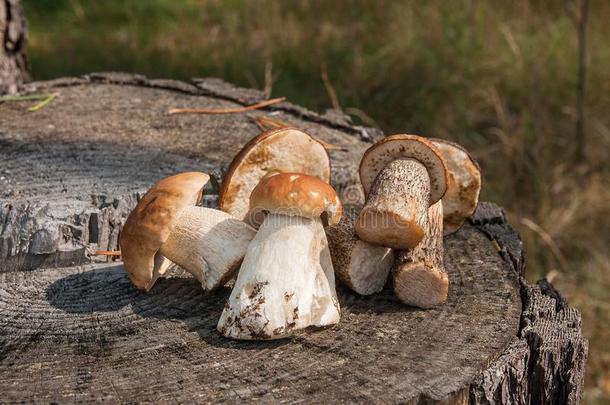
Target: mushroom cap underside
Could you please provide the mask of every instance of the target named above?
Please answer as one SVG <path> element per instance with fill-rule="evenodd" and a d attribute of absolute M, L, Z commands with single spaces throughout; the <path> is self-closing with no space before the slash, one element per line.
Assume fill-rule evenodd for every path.
<path fill-rule="evenodd" d="M 220 209 L 239 219 L 244 220 L 249 210 L 249 198 L 252 191 L 263 177 L 272 172 L 289 172 L 306 174 L 317 177 L 326 182 L 330 182 L 330 160 L 327 152 L 322 144 L 304 132 L 293 128 L 280 128 L 264 132 L 248 142 L 235 157 L 229 167 L 223 179 L 219 203 Z"/>
<path fill-rule="evenodd" d="M 426 167 L 430 180 L 431 192 L 429 205 L 432 205 L 442 198 L 446 191 L 447 185 L 447 171 L 440 153 L 436 147 L 429 141 L 422 137 L 415 135 L 398 134 L 389 136 L 377 142 L 366 151 L 360 163 L 359 173 L 362 185 L 367 195 L 378 173 L 392 161 L 400 159 L 413 159 L 418 161 Z"/>
<path fill-rule="evenodd" d="M 438 148 L 445 163 L 448 174 L 447 191 L 443 197 L 444 223 L 444 230 L 446 235 L 456 231 L 461 227 L 465 220 L 473 214 L 477 207 L 481 186 L 481 175 L 480 166 L 464 147 L 454 142 L 430 137 L 430 141 Z"/>

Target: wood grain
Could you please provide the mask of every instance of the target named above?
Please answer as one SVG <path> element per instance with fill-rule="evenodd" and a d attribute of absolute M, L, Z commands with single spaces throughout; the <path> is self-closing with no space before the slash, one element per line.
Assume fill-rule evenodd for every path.
<path fill-rule="evenodd" d="M 580 317 L 549 284 L 528 285 L 521 277 L 524 262 L 521 242 L 496 205 L 484 203 L 463 230 L 445 239 L 445 262 L 450 281 L 448 303 L 432 310 L 420 310 L 399 304 L 388 285 L 381 293 L 363 298 L 340 286 L 342 321 L 335 327 L 277 342 L 238 342 L 225 339 L 214 330 L 230 289 L 205 295 L 196 281 L 176 270 L 171 278 L 160 280 L 148 295 L 133 289 L 119 263 L 88 257 L 87 249 L 114 250 L 124 218 L 143 191 L 159 178 L 182 170 L 203 170 L 219 175 L 245 141 L 258 133 L 254 118 L 264 112 L 289 123 L 348 150 L 332 152 L 332 182 L 348 203 L 363 203 L 355 168 L 364 150 L 379 133 L 351 125 L 345 117 L 331 112 L 322 116 L 285 102 L 260 111 L 228 116 L 167 116 L 170 107 L 204 106 L 211 108 L 228 108 L 260 102 L 265 96 L 256 90 L 237 88 L 216 79 L 201 79 L 188 83 L 112 73 L 28 84 L 22 91 L 54 90 L 61 94 L 37 113 L 27 113 L 22 105 L 0 104 L 0 389 L 3 401 L 73 402 L 78 401 L 149 402 L 309 402 L 504 403 L 578 403 L 588 346 L 580 331 Z M 215 189 L 208 190 L 207 205 L 216 205 Z"/>

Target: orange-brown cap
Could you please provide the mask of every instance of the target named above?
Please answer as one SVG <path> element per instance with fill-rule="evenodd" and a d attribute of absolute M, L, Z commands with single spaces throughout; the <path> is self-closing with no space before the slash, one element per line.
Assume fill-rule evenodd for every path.
<path fill-rule="evenodd" d="M 330 162 L 327 152 L 321 143 L 302 131 L 292 128 L 280 128 L 267 131 L 250 140 L 235 157 L 229 167 L 223 179 L 219 203 L 220 209 L 239 219 L 244 219 L 248 213 L 250 195 L 252 191 L 263 177 L 272 172 L 288 172 L 301 173 L 317 177 L 326 182 L 330 181 Z"/>
<path fill-rule="evenodd" d="M 368 193 L 378 173 L 391 162 L 398 159 L 415 159 L 425 166 L 429 174 L 431 187 L 430 194 L 430 205 L 434 204 L 442 198 L 446 191 L 447 183 L 447 175 L 445 165 L 439 151 L 431 142 L 420 136 L 399 134 L 386 137 L 382 139 L 370 147 L 365 153 L 361 161 L 359 170 L 361 182 L 366 195 Z"/>
<path fill-rule="evenodd" d="M 142 198 L 128 217 L 121 233 L 120 240 L 121 256 L 130 279 L 137 288 L 147 290 L 154 284 L 155 270 L 168 268 L 169 261 L 157 254 L 159 249 L 166 241 L 176 221 L 180 216 L 184 208 L 196 205 L 201 198 L 204 185 L 209 181 L 209 177 L 206 173 L 192 172 L 186 172 L 163 179 L 154 185 Z"/>
<path fill-rule="evenodd" d="M 428 138 L 439 150 L 447 168 L 448 176 L 447 191 L 443 197 L 444 234 L 447 235 L 457 231 L 465 221 L 469 217 L 473 214 L 476 209 L 481 188 L 481 172 L 480 167 L 476 161 L 465 148 L 454 142 L 442 139 L 432 138 Z"/>
<path fill-rule="evenodd" d="M 272 173 L 262 179 L 252 192 L 250 196 L 250 209 L 247 219 L 253 226 L 258 227 L 263 222 L 265 212 L 310 218 L 321 218 L 326 225 L 335 225 L 340 221 L 342 214 L 342 205 L 333 187 L 316 177 L 297 173 Z"/>

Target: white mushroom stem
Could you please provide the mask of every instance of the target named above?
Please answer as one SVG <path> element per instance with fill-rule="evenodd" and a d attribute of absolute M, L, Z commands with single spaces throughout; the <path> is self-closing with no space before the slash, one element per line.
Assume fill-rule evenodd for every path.
<path fill-rule="evenodd" d="M 360 239 L 375 244 L 398 249 L 413 248 L 423 239 L 427 221 L 427 210 L 430 204 L 430 179 L 425 166 L 417 160 L 411 159 L 399 159 L 391 162 L 379 172 L 372 185 L 365 205 L 356 224 L 356 231 Z"/>
<path fill-rule="evenodd" d="M 205 290 L 212 290 L 224 284 L 238 268 L 249 244 L 256 232 L 252 227 L 226 213 L 214 209 L 199 207 L 191 207 L 184 210 L 174 226 L 167 240 L 161 247 L 159 253 L 166 258 L 182 267 L 198 279 Z"/>
<path fill-rule="evenodd" d="M 245 256 L 234 287 L 217 326 L 220 333 L 227 337 L 248 340 L 275 339 L 288 336 L 298 330 L 313 326 L 319 327 L 339 323 L 339 305 L 336 295 L 333 271 L 324 230 L 320 219 L 308 219 L 300 217 L 269 213 L 249 247 Z"/>
<path fill-rule="evenodd" d="M 418 246 L 411 250 L 400 251 L 397 255 L 396 265 L 393 274 L 395 294 L 403 303 L 422 308 L 429 308 L 445 302 L 448 294 L 448 278 L 444 267 L 443 228 L 443 213 L 442 200 L 429 207 L 428 211 L 429 219 L 424 238 Z"/>
<path fill-rule="evenodd" d="M 354 224 L 360 211 L 359 207 L 354 207 L 346 209 L 340 223 L 326 229 L 330 249 L 336 276 L 350 289 L 361 295 L 369 295 L 381 291 L 386 283 L 390 271 L 394 262 L 394 253 L 392 249 L 381 246 L 373 245 L 359 239 L 355 233 Z"/>

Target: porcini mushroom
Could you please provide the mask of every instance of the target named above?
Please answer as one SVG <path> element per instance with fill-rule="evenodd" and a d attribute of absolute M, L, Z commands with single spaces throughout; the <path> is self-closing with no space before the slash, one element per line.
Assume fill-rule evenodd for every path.
<path fill-rule="evenodd" d="M 424 236 L 427 225 L 428 208 L 442 198 L 446 189 L 446 168 L 437 148 L 424 138 L 413 135 L 393 135 L 378 141 L 365 152 L 360 164 L 360 177 L 367 199 L 356 223 L 355 228 L 358 236 L 367 242 L 397 249 L 411 249 L 418 245 Z"/>
<path fill-rule="evenodd" d="M 424 238 L 415 248 L 397 252 L 396 264 L 393 273 L 394 291 L 399 300 L 406 304 L 422 308 L 429 308 L 443 303 L 447 300 L 448 288 L 448 277 L 444 267 L 443 257 L 444 253 L 443 242 L 443 201 L 441 200 L 429 207 L 427 225 L 424 231 Z"/>
<path fill-rule="evenodd" d="M 233 289 L 217 326 L 218 331 L 227 337 L 247 340 L 276 339 L 288 336 L 299 330 L 314 326 L 320 327 L 335 324 L 339 321 L 339 304 L 336 296 L 333 270 L 323 225 L 323 221 L 331 225 L 338 223 L 342 212 L 342 207 L 334 189 L 327 183 L 315 177 L 296 173 L 276 173 L 265 176 L 250 194 L 250 223 L 262 224 L 247 250 Z"/>
<path fill-rule="evenodd" d="M 444 233 L 446 235 L 456 232 L 462 225 L 466 219 L 474 213 L 478 204 L 478 200 L 481 187 L 481 176 L 480 167 L 476 161 L 465 148 L 458 144 L 447 140 L 432 138 L 428 138 L 439 150 L 447 168 L 447 190 L 442 199 L 443 203 Z"/>
<path fill-rule="evenodd" d="M 360 212 L 360 207 L 355 206 L 344 209 L 344 214 L 341 220 L 337 225 L 328 227 L 326 231 L 333 264 L 337 278 L 352 290 L 361 295 L 368 295 L 382 291 L 394 262 L 394 251 L 386 247 L 371 244 L 358 238 L 354 229 L 354 224 Z"/>
<path fill-rule="evenodd" d="M 120 245 L 123 262 L 130 279 L 137 288 L 147 291 L 151 288 L 159 276 L 163 274 L 172 262 L 181 266 L 200 281 L 204 289 L 212 290 L 226 282 L 238 267 L 255 232 L 252 227 L 222 211 L 195 206 L 202 197 L 203 187 L 210 180 L 206 173 L 188 172 L 165 178 L 154 185 L 141 199 L 128 217 L 120 236 Z"/>
<path fill-rule="evenodd" d="M 292 128 L 279 128 L 266 131 L 249 141 L 235 157 L 229 167 L 223 179 L 219 203 L 220 209 L 239 219 L 245 219 L 249 209 L 249 198 L 252 191 L 262 178 L 272 172 L 289 172 L 306 174 L 317 177 L 328 183 L 330 179 L 330 163 L 328 155 L 324 147 L 321 143 L 302 131 Z"/>

